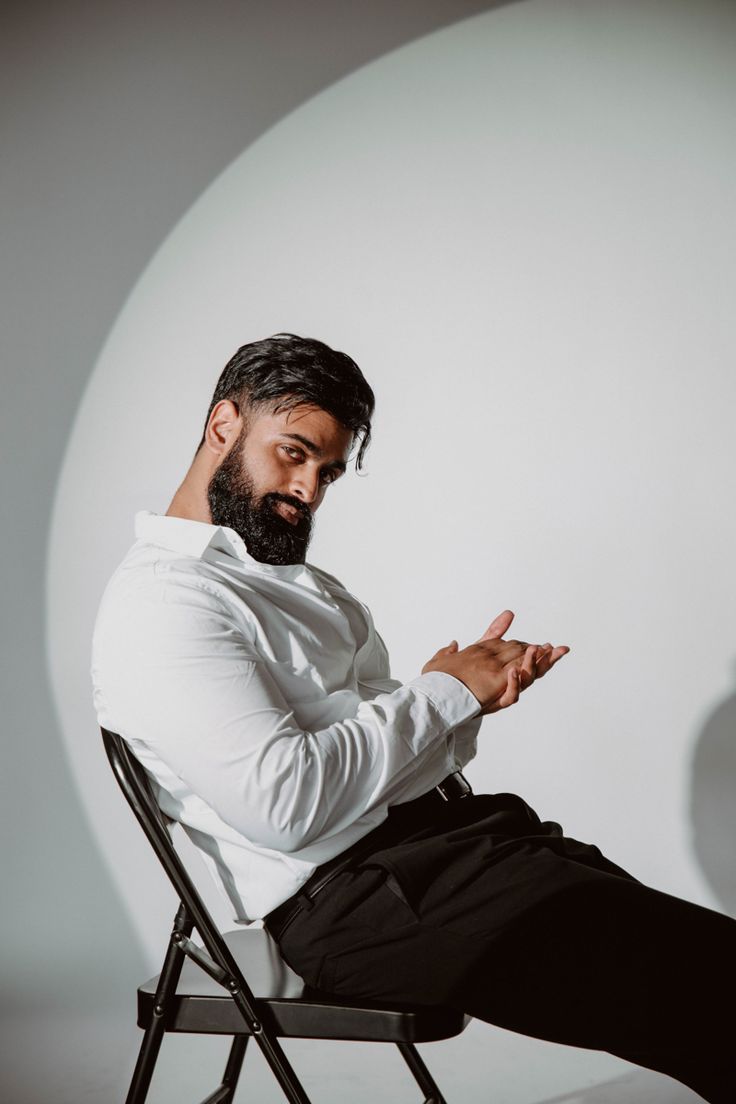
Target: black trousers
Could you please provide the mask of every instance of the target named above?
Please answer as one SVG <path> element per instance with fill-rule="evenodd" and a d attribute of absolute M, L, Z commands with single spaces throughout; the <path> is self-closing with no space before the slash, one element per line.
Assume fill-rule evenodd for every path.
<path fill-rule="evenodd" d="M 285 959 L 310 985 L 346 996 L 456 1007 L 477 1018 L 528 1035 L 580 1047 L 603 1050 L 678 1079 L 715 1104 L 736 1102 L 736 920 L 646 886 L 602 855 L 597 847 L 566 837 L 555 822 L 543 822 L 518 795 L 480 795 L 418 811 L 410 803 L 391 810 L 389 842 L 334 879 L 288 927 L 279 942 Z"/>

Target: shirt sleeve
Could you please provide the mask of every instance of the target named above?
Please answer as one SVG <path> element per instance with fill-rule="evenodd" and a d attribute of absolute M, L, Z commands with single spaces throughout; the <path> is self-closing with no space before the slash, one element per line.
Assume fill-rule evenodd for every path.
<path fill-rule="evenodd" d="M 425 756 L 423 761 L 414 763 L 415 768 L 421 767 L 421 778 L 412 780 L 410 785 L 397 790 L 400 796 L 398 800 L 405 801 L 426 791 L 444 779 L 448 773 L 463 769 L 477 754 L 477 737 L 482 721 L 479 702 L 476 714 L 469 719 L 459 724 L 446 737 L 445 757 L 438 755 L 436 745 L 432 750 L 432 756 Z M 368 622 L 368 640 L 367 657 L 360 663 L 357 675 L 360 684 L 377 693 L 394 691 L 402 685 L 398 680 L 391 678 L 389 656 L 385 643 L 376 629 L 369 608 L 361 604 Z M 394 795 L 392 803 L 396 803 L 397 799 Z"/>
<path fill-rule="evenodd" d="M 452 751 L 456 770 L 463 770 L 476 755 L 477 751 L 477 738 L 483 717 L 479 714 L 457 726 L 452 736 Z"/>
<path fill-rule="evenodd" d="M 480 711 L 479 702 L 459 680 L 441 672 L 429 672 L 402 685 L 392 682 L 357 707 L 356 714 L 315 731 L 304 730 L 237 619 L 216 594 L 198 587 L 161 583 L 128 611 L 126 624 L 96 643 L 103 660 L 106 706 L 124 734 L 143 740 L 174 773 L 225 822 L 256 845 L 289 853 L 349 826 L 371 808 L 386 800 L 414 763 Z"/>

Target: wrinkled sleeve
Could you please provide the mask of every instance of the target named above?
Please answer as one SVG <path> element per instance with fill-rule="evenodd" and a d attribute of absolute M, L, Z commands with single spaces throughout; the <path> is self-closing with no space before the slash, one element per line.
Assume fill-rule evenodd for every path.
<path fill-rule="evenodd" d="M 446 737 L 444 744 L 435 743 L 413 762 L 413 770 L 405 776 L 397 777 L 390 803 L 397 803 L 408 800 L 425 792 L 445 778 L 447 774 L 464 768 L 475 757 L 477 750 L 477 737 L 482 721 L 479 702 L 474 715 L 458 724 Z M 367 607 L 363 606 L 368 623 L 368 641 L 367 656 L 362 662 L 358 671 L 358 680 L 361 685 L 376 693 L 389 693 L 403 685 L 391 677 L 389 654 L 383 639 L 375 628 L 372 616 Z"/>
<path fill-rule="evenodd" d="M 128 733 L 141 740 L 229 825 L 257 845 L 291 853 L 348 826 L 391 794 L 415 764 L 438 748 L 445 753 L 447 735 L 479 713 L 479 702 L 457 678 L 434 671 L 403 684 L 382 680 L 373 697 L 360 703 L 355 715 L 313 732 L 302 729 L 256 648 L 227 606 L 211 591 L 168 583 L 137 599 L 130 611 L 128 629 L 97 645 L 107 671 L 106 696 L 111 712 Z M 380 658 L 364 672 L 366 679 L 381 674 Z"/>

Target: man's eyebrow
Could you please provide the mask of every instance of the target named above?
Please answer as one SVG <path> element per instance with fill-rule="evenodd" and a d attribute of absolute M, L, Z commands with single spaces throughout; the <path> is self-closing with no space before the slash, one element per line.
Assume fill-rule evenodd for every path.
<path fill-rule="evenodd" d="M 282 436 L 299 442 L 312 454 L 320 457 L 324 455 L 323 451 L 313 442 L 299 434 L 291 433 L 282 433 Z M 346 463 L 341 460 L 334 460 L 327 466 L 339 469 L 342 473 L 346 471 Z"/>

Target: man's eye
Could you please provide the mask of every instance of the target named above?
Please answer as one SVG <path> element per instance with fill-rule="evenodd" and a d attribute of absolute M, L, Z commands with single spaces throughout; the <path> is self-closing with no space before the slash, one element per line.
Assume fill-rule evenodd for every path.
<path fill-rule="evenodd" d="M 305 454 L 299 449 L 283 444 L 279 446 L 291 460 L 301 462 L 305 460 Z M 341 473 L 334 469 L 325 469 L 320 476 L 321 482 L 327 485 L 331 484 L 338 478 Z"/>

